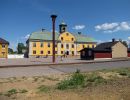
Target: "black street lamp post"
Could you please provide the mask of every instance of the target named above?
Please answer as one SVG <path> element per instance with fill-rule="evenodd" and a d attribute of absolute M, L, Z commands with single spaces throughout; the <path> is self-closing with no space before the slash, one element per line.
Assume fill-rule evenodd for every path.
<path fill-rule="evenodd" d="M 53 52 L 52 62 L 55 63 L 55 22 L 57 15 L 51 15 L 52 21 L 52 32 L 53 36 L 52 37 L 53 43 L 52 54 Z"/>

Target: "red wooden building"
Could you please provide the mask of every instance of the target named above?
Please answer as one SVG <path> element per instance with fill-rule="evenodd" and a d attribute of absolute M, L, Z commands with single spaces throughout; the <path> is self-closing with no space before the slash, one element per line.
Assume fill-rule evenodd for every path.
<path fill-rule="evenodd" d="M 128 57 L 130 57 L 130 48 L 128 48 Z"/>
<path fill-rule="evenodd" d="M 126 46 L 120 41 L 115 41 L 113 40 L 112 42 L 108 42 L 102 43 L 98 45 L 96 45 L 98 46 L 92 49 L 86 48 L 85 48 L 80 51 L 81 55 L 81 59 L 91 59 L 106 58 L 125 58 L 129 56 L 130 58 L 130 50 L 128 50 Z"/>

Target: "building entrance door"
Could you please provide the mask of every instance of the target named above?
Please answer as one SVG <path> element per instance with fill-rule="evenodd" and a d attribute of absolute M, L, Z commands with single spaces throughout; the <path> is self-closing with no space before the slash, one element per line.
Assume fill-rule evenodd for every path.
<path fill-rule="evenodd" d="M 69 51 L 68 52 L 67 50 L 66 55 L 69 55 Z"/>

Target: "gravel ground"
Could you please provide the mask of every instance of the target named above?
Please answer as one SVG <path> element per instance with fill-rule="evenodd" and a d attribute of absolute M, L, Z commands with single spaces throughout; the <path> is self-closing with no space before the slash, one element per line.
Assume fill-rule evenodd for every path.
<path fill-rule="evenodd" d="M 64 65 L 58 65 L 42 66 L 35 66 L 23 67 L 25 66 L 21 67 L 5 68 L 0 68 L 0 78 L 14 77 L 29 76 L 38 76 L 45 75 L 58 74 L 62 74 L 74 72 L 78 69 L 79 69 L 83 72 L 92 71 L 104 69 L 110 69 L 119 68 L 126 67 L 130 67 L 130 61 L 121 61 L 117 62 L 112 62 L 98 63 L 84 64 L 80 64 Z"/>

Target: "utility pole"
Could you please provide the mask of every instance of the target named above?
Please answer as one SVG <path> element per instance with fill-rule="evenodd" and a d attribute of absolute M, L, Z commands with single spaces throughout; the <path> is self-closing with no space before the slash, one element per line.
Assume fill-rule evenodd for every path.
<path fill-rule="evenodd" d="M 53 43 L 52 54 L 53 52 L 52 62 L 55 63 L 55 22 L 57 15 L 51 15 L 52 21 L 52 36 L 53 34 L 52 39 Z"/>

